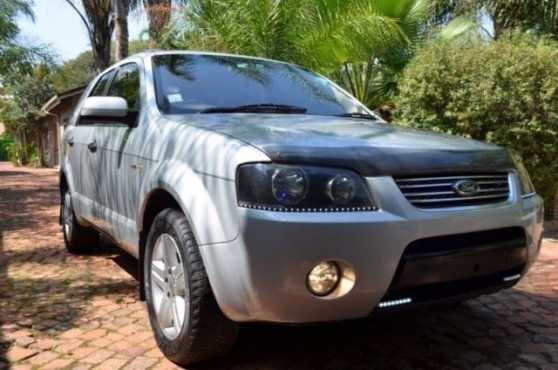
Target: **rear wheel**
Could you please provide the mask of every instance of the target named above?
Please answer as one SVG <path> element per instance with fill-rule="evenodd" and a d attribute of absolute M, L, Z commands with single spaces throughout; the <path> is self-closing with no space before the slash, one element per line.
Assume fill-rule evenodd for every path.
<path fill-rule="evenodd" d="M 150 321 L 158 345 L 167 358 L 179 365 L 184 365 L 209 359 L 226 353 L 235 342 L 239 326 L 224 316 L 214 298 L 197 245 L 185 216 L 177 210 L 168 209 L 163 211 L 155 218 L 147 239 L 144 263 L 144 282 L 146 298 Z"/>
<path fill-rule="evenodd" d="M 69 191 L 65 191 L 63 196 L 62 213 L 62 225 L 65 245 L 67 250 L 71 253 L 76 254 L 81 254 L 90 251 L 98 245 L 99 239 L 99 233 L 94 229 L 80 225 L 75 216 Z"/>

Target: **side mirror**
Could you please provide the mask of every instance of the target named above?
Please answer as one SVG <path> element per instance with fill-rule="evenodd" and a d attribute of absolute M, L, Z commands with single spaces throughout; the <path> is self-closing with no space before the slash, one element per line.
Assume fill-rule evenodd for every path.
<path fill-rule="evenodd" d="M 87 97 L 83 105 L 80 114 L 82 118 L 124 118 L 128 116 L 129 112 L 128 105 L 125 99 L 118 97 Z"/>

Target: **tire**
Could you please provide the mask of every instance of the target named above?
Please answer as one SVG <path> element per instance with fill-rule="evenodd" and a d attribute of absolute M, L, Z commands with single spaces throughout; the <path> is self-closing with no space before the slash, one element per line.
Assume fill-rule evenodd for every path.
<path fill-rule="evenodd" d="M 62 215 L 61 220 L 65 246 L 68 251 L 73 254 L 83 254 L 89 252 L 99 245 L 99 233 L 94 229 L 80 225 L 75 216 L 69 191 L 66 190 L 63 194 L 62 203 Z"/>
<path fill-rule="evenodd" d="M 185 215 L 175 209 L 166 209 L 157 215 L 148 234 L 144 262 L 144 279 L 145 293 L 150 321 L 158 346 L 168 359 L 177 364 L 183 366 L 196 362 L 213 359 L 228 352 L 236 340 L 238 332 L 238 324 L 225 317 L 214 298 L 197 244 Z"/>

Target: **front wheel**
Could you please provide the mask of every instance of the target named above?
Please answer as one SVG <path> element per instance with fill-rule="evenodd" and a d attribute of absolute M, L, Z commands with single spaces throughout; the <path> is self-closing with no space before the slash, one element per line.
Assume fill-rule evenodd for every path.
<path fill-rule="evenodd" d="M 166 357 L 178 365 L 184 365 L 210 359 L 227 352 L 235 342 L 238 330 L 238 325 L 225 317 L 219 308 L 212 293 L 198 247 L 185 216 L 177 210 L 168 209 L 163 211 L 155 218 L 147 239 L 144 263 L 144 284 L 150 321 L 159 347 Z"/>
<path fill-rule="evenodd" d="M 62 226 L 65 245 L 68 251 L 73 254 L 81 254 L 90 251 L 98 245 L 99 239 L 99 233 L 94 229 L 80 225 L 75 216 L 75 213 L 73 209 L 70 192 L 66 190 L 63 194 L 62 213 Z"/>

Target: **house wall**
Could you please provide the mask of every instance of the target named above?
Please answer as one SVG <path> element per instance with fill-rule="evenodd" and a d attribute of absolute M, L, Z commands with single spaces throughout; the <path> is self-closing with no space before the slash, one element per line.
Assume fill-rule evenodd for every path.
<path fill-rule="evenodd" d="M 45 127 L 42 131 L 41 138 L 41 145 L 43 160 L 43 164 L 49 167 L 56 167 L 59 163 L 58 156 L 58 138 L 57 134 L 58 126 L 56 117 L 48 115 L 44 123 Z"/>
<path fill-rule="evenodd" d="M 61 139 L 63 135 L 64 126 L 72 116 L 75 106 L 79 100 L 80 96 L 79 94 L 74 96 L 62 99 L 58 105 L 49 111 L 48 115 L 45 119 L 45 129 L 42 135 L 43 145 L 43 157 L 45 160 L 45 165 L 51 167 L 55 167 L 59 165 L 61 158 Z"/>

